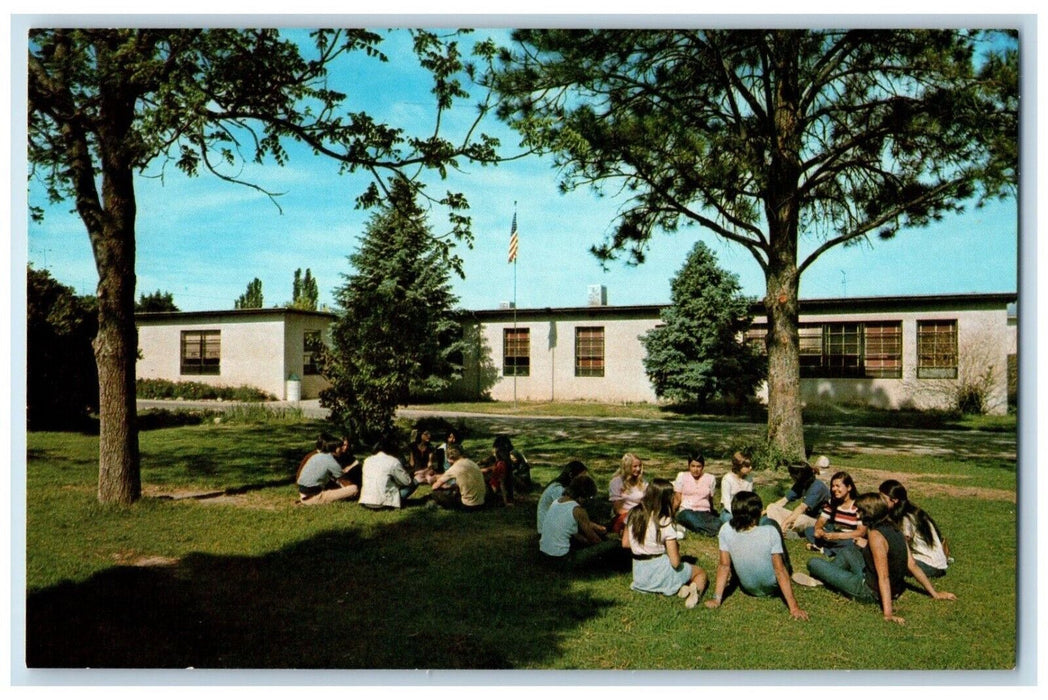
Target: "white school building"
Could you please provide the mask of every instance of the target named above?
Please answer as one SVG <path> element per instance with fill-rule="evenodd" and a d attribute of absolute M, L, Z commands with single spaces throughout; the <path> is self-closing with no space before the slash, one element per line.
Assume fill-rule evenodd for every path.
<path fill-rule="evenodd" d="M 1016 293 L 877 297 L 801 300 L 800 309 L 801 392 L 803 402 L 861 405 L 883 408 L 949 408 L 956 386 L 975 377 L 987 388 L 987 410 L 1000 414 L 1007 410 L 1010 381 L 1014 387 L 1017 348 Z M 643 367 L 644 349 L 639 337 L 659 324 L 664 305 L 608 306 L 602 289 L 587 306 L 521 309 L 507 308 L 461 312 L 467 346 L 462 377 L 447 398 L 540 401 L 658 402 Z M 225 386 L 250 385 L 283 400 L 294 400 L 289 380 L 297 380 L 300 399 L 314 398 L 329 384 L 319 373 L 314 358 L 320 343 L 327 343 L 335 314 L 275 308 L 219 311 L 143 313 L 135 315 L 139 331 L 138 377 L 201 382 Z M 753 306 L 754 323 L 746 339 L 761 343 L 766 326 L 762 305 Z"/>
<path fill-rule="evenodd" d="M 802 400 L 807 403 L 859 404 L 882 408 L 948 408 L 956 385 L 974 375 L 986 376 L 988 410 L 1000 414 L 1007 410 L 1010 366 L 1014 372 L 1017 342 L 1015 317 L 1007 310 L 1018 301 L 1016 293 L 879 297 L 801 300 L 799 321 Z M 658 400 L 643 368 L 644 349 L 639 337 L 659 324 L 663 305 L 607 306 L 601 293 L 590 306 L 476 311 L 467 314 L 467 337 L 472 343 L 460 389 L 464 395 L 487 396 L 495 400 L 552 401 L 654 402 Z M 762 304 L 753 305 L 754 324 L 746 339 L 762 343 L 767 321 Z"/>

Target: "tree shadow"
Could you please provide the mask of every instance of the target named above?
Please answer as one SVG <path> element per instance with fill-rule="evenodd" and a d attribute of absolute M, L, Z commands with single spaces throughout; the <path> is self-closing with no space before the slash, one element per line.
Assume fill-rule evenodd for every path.
<path fill-rule="evenodd" d="M 30 668 L 73 668 L 468 669 L 499 669 L 555 666 L 563 643 L 583 623 L 603 614 L 613 601 L 565 584 L 564 578 L 543 569 L 535 553 L 531 534 L 521 527 L 504 533 L 512 542 L 511 555 L 488 556 L 483 549 L 487 532 L 503 527 L 511 509 L 467 514 L 413 508 L 410 513 L 376 513 L 367 526 L 330 530 L 261 556 L 220 556 L 194 552 L 171 565 L 116 566 L 79 583 L 66 582 L 28 594 L 26 616 L 26 662 Z"/>

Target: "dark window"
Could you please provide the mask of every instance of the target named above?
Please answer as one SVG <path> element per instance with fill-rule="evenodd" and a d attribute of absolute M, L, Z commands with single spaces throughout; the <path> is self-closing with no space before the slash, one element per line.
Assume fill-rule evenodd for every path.
<path fill-rule="evenodd" d="M 220 331 L 182 331 L 181 336 L 181 375 L 220 375 Z"/>
<path fill-rule="evenodd" d="M 833 377 L 864 377 L 861 361 L 861 326 L 857 323 L 835 323 L 824 325 L 824 376 Z"/>
<path fill-rule="evenodd" d="M 823 368 L 824 364 L 823 346 L 824 334 L 822 324 L 800 324 L 798 328 L 799 340 L 799 361 L 801 377 L 818 377 L 825 376 Z"/>
<path fill-rule="evenodd" d="M 320 368 L 319 363 L 322 344 L 321 331 L 317 330 L 304 331 L 303 338 L 303 375 L 316 375 L 320 374 Z"/>
<path fill-rule="evenodd" d="M 956 320 L 937 320 L 935 321 L 917 321 L 917 378 L 957 378 L 957 329 Z"/>
<path fill-rule="evenodd" d="M 575 338 L 575 376 L 582 377 L 603 377 L 605 368 L 604 361 L 604 327 L 577 327 Z"/>
<path fill-rule="evenodd" d="M 503 376 L 530 376 L 530 329 L 517 329 L 505 328 L 504 332 L 503 345 Z"/>

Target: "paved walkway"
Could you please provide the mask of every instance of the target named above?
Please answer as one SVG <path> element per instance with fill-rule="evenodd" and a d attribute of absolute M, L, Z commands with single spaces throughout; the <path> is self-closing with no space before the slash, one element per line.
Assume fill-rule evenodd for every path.
<path fill-rule="evenodd" d="M 705 445 L 710 452 L 721 451 L 743 440 L 759 439 L 765 432 L 764 424 L 628 418 L 585 418 L 495 415 L 478 413 L 401 410 L 397 415 L 409 419 L 439 415 L 454 423 L 464 422 L 484 431 L 504 432 L 513 437 L 527 435 L 530 441 L 565 439 L 665 448 L 696 444 Z M 989 459 L 1015 462 L 1017 458 L 1016 436 L 1010 433 L 950 430 L 927 430 L 808 425 L 805 429 L 806 438 L 813 451 L 832 455 L 865 454 L 951 455 L 965 459 Z M 235 402 L 138 400 L 139 410 L 150 408 L 222 410 L 237 405 Z M 325 418 L 328 412 L 315 399 L 298 402 L 272 402 L 268 405 L 274 409 L 295 407 L 311 418 Z"/>

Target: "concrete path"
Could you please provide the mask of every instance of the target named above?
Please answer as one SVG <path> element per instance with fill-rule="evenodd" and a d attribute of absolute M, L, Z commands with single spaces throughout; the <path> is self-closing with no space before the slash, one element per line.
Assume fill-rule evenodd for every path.
<path fill-rule="evenodd" d="M 409 419 L 437 416 L 487 432 L 504 432 L 512 437 L 529 436 L 529 441 L 567 439 L 617 444 L 638 448 L 674 448 L 678 446 L 700 444 L 710 452 L 721 451 L 744 440 L 758 439 L 764 434 L 765 426 L 761 424 L 627 418 L 584 418 L 494 415 L 481 413 L 445 412 L 402 409 L 397 416 Z M 949 430 L 923 430 L 809 425 L 805 427 L 806 438 L 814 453 L 834 455 L 857 454 L 895 454 L 941 456 L 951 455 L 965 459 L 1017 461 L 1016 435 L 1009 433 Z M 236 402 L 138 400 L 138 410 L 150 408 L 223 410 L 235 406 Z M 298 407 L 306 417 L 321 419 L 328 415 L 316 399 L 297 402 L 270 402 L 271 409 Z"/>

